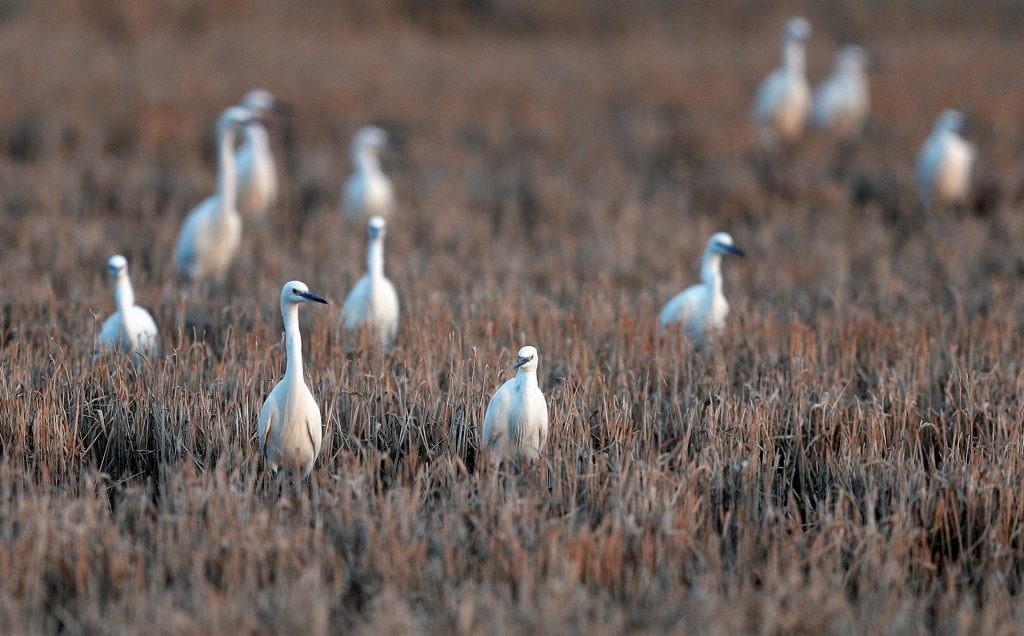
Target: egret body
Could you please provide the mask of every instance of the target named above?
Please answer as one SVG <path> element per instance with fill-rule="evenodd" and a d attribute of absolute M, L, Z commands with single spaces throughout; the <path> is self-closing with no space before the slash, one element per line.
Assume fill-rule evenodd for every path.
<path fill-rule="evenodd" d="M 965 203 L 969 192 L 972 169 L 976 154 L 975 148 L 960 135 L 965 119 L 959 111 L 950 109 L 942 112 L 936 120 L 932 132 L 924 144 L 918 158 L 917 171 L 920 202 L 925 209 L 929 209 L 933 206 L 950 206 Z"/>
<path fill-rule="evenodd" d="M 352 142 L 351 153 L 354 171 L 345 184 L 342 196 L 342 211 L 347 220 L 360 220 L 375 216 L 387 216 L 393 211 L 394 205 L 393 189 L 390 180 L 381 168 L 379 154 L 386 145 L 388 140 L 387 133 L 379 127 L 367 126 L 358 131 Z"/>
<path fill-rule="evenodd" d="M 346 298 L 342 311 L 342 319 L 347 330 L 354 331 L 366 326 L 372 329 L 379 338 L 382 345 L 389 348 L 393 345 L 399 325 L 399 300 L 394 287 L 384 274 L 384 241 L 386 230 L 386 220 L 382 217 L 376 216 L 371 218 L 368 224 L 367 272 L 357 283 Z"/>
<path fill-rule="evenodd" d="M 303 479 L 309 475 L 320 451 L 322 439 L 321 416 L 319 408 L 304 380 L 302 364 L 301 338 L 298 319 L 298 305 L 309 301 L 327 304 L 326 300 L 309 292 L 307 285 L 296 280 L 285 284 L 280 294 L 280 307 L 285 329 L 285 338 L 287 361 L 285 376 L 274 388 L 264 403 L 259 417 L 258 434 L 260 449 L 271 470 L 283 469 L 295 478 Z"/>
<path fill-rule="evenodd" d="M 218 153 L 218 172 L 216 193 L 204 201 L 187 216 L 182 226 L 175 250 L 175 267 L 180 276 L 193 283 L 211 279 L 219 281 L 223 279 L 239 248 L 241 237 L 241 219 L 237 207 L 237 192 L 235 154 L 235 146 L 239 131 L 252 120 L 246 109 L 234 106 L 224 111 L 217 123 Z"/>
<path fill-rule="evenodd" d="M 730 234 L 723 232 L 719 232 L 712 235 L 708 242 L 702 258 L 701 267 L 701 283 L 688 288 L 671 299 L 664 307 L 659 316 L 659 324 L 662 332 L 672 324 L 681 323 L 686 334 L 698 345 L 704 345 L 713 333 L 723 329 L 730 308 L 723 292 L 723 283 L 721 271 L 721 260 L 724 255 L 745 256 L 743 250 L 736 246 Z"/>
<path fill-rule="evenodd" d="M 772 147 L 779 143 L 790 144 L 798 140 L 803 131 L 811 101 L 811 94 L 805 71 L 806 64 L 805 43 L 811 32 L 810 22 L 801 17 L 794 17 L 788 21 L 784 31 L 782 58 L 782 65 L 767 76 L 760 85 L 755 99 L 754 118 L 760 143 L 766 147 Z"/>
<path fill-rule="evenodd" d="M 97 348 L 101 350 L 111 350 L 132 355 L 134 361 L 139 364 L 144 358 L 159 356 L 160 346 L 157 327 L 150 313 L 134 303 L 134 293 L 127 270 L 127 259 L 121 255 L 113 255 L 108 261 L 107 270 L 113 284 L 116 311 L 104 321 L 97 339 Z"/>
<path fill-rule="evenodd" d="M 849 45 L 842 48 L 836 55 L 835 67 L 831 75 L 818 86 L 815 92 L 811 112 L 811 122 L 814 127 L 826 131 L 841 141 L 852 141 L 861 136 L 870 109 L 869 92 L 866 68 L 867 64 L 867 56 L 863 48 L 855 45 Z"/>
<path fill-rule="evenodd" d="M 548 414 L 546 401 L 537 380 L 538 354 L 536 347 L 526 346 L 519 350 L 517 361 L 514 366 L 518 375 L 501 385 L 490 401 L 485 414 L 482 432 L 482 444 L 489 449 L 495 462 L 499 462 L 504 458 L 524 457 L 528 459 L 537 459 L 544 448 L 548 432 Z"/>

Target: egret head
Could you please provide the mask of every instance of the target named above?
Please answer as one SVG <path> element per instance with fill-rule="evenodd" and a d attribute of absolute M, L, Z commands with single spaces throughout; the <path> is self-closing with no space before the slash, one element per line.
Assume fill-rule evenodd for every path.
<path fill-rule="evenodd" d="M 310 292 L 308 286 L 304 283 L 300 281 L 292 281 L 285 284 L 281 293 L 281 302 L 282 306 L 290 304 L 298 304 L 308 302 L 315 302 L 324 304 L 328 304 L 327 300 L 317 295 Z"/>
<path fill-rule="evenodd" d="M 867 68 L 868 62 L 868 55 L 866 51 L 863 47 L 856 45 L 846 45 L 837 52 L 836 57 L 836 66 L 844 72 L 863 71 Z"/>
<path fill-rule="evenodd" d="M 246 93 L 242 98 L 241 105 L 251 113 L 254 117 L 259 118 L 275 115 L 285 115 L 290 114 L 290 107 L 268 91 L 263 89 L 254 89 Z"/>
<path fill-rule="evenodd" d="M 230 106 L 223 112 L 218 120 L 217 127 L 220 134 L 230 131 L 235 131 L 256 120 L 247 108 L 239 106 Z"/>
<path fill-rule="evenodd" d="M 121 255 L 114 255 L 109 258 L 107 265 L 108 275 L 114 280 L 118 280 L 127 275 L 127 259 Z"/>
<path fill-rule="evenodd" d="M 784 39 L 787 41 L 802 42 L 807 40 L 811 34 L 811 27 L 809 21 L 802 17 L 792 17 L 786 24 L 784 32 Z"/>
<path fill-rule="evenodd" d="M 742 249 L 735 245 L 734 241 L 730 234 L 723 232 L 717 232 L 710 237 L 707 248 L 708 253 L 717 254 L 733 255 L 743 257 L 745 253 Z"/>
<path fill-rule="evenodd" d="M 537 370 L 538 364 L 538 352 L 536 348 L 532 346 L 525 346 L 519 350 L 517 360 L 514 365 L 514 369 L 521 370 L 528 372 Z"/>
<path fill-rule="evenodd" d="M 368 236 L 370 240 L 381 239 L 385 236 L 386 230 L 386 220 L 381 216 L 374 216 L 369 219 L 368 226 Z"/>
<path fill-rule="evenodd" d="M 953 109 L 946 109 L 941 112 L 937 118 L 935 124 L 935 129 L 940 130 L 954 132 L 961 132 L 966 121 L 964 116 L 960 111 Z"/>
<path fill-rule="evenodd" d="M 388 133 L 383 129 L 376 126 L 363 126 L 356 134 L 353 140 L 353 151 L 357 153 L 363 150 L 379 151 L 387 145 L 388 141 Z"/>

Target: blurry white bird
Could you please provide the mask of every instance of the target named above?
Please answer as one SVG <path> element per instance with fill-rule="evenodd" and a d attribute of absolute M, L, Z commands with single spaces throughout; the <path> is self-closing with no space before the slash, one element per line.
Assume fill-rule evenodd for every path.
<path fill-rule="evenodd" d="M 659 316 L 660 329 L 662 333 L 672 323 L 681 322 L 687 335 L 698 345 L 704 345 L 713 332 L 723 330 L 729 309 L 729 305 L 724 296 L 721 269 L 721 260 L 723 255 L 745 256 L 743 250 L 736 246 L 730 234 L 723 232 L 719 232 L 712 235 L 708 242 L 702 258 L 701 267 L 701 283 L 688 288 L 671 299 L 664 307 Z"/>
<path fill-rule="evenodd" d="M 811 113 L 811 123 L 818 129 L 826 130 L 839 140 L 851 141 L 861 136 L 870 108 L 868 83 L 866 70 L 867 64 L 867 54 L 861 46 L 847 45 L 837 53 L 833 73 L 816 88 Z"/>
<path fill-rule="evenodd" d="M 321 414 L 313 395 L 305 384 L 302 365 L 301 338 L 298 317 L 298 304 L 311 301 L 326 304 L 326 300 L 310 292 L 306 284 L 299 281 L 292 281 L 285 284 L 280 295 L 280 308 L 284 323 L 287 360 L 285 376 L 275 387 L 265 401 L 261 411 L 258 426 L 258 433 L 260 449 L 271 470 L 283 469 L 295 478 L 303 479 L 309 475 L 320 451 L 322 439 Z"/>
<path fill-rule="evenodd" d="M 782 65 L 767 76 L 758 89 L 754 107 L 754 117 L 760 143 L 765 147 L 773 147 L 779 142 L 787 144 L 797 141 L 803 131 L 811 101 L 810 88 L 805 74 L 806 60 L 804 43 L 811 34 L 810 22 L 801 17 L 794 17 L 787 22 L 783 38 Z"/>
<path fill-rule="evenodd" d="M 134 293 L 127 270 L 127 259 L 121 255 L 114 255 L 108 260 L 107 269 L 113 283 L 116 311 L 105 320 L 97 339 L 97 348 L 101 350 L 112 350 L 132 355 L 137 364 L 147 357 L 157 357 L 160 352 L 158 329 L 150 313 L 143 308 L 134 304 Z"/>
<path fill-rule="evenodd" d="M 383 346 L 389 347 L 393 345 L 399 325 L 399 300 L 394 287 L 384 274 L 384 241 L 386 230 L 386 222 L 383 217 L 373 216 L 368 224 L 367 272 L 357 283 L 346 298 L 342 311 L 342 319 L 347 330 L 354 331 L 368 325 L 376 332 Z"/>
<path fill-rule="evenodd" d="M 489 449 L 496 464 L 506 458 L 525 457 L 529 459 L 537 459 L 545 444 L 548 433 L 548 414 L 546 401 L 537 380 L 538 354 L 536 347 L 526 346 L 518 351 L 518 359 L 514 366 L 518 375 L 501 385 L 490 401 L 485 414 L 482 432 L 482 444 Z"/>
<path fill-rule="evenodd" d="M 175 250 L 175 267 L 179 275 L 191 282 L 197 282 L 209 279 L 222 280 L 237 253 L 241 238 L 241 218 L 237 209 L 236 169 L 234 155 L 237 136 L 242 127 L 248 124 L 252 119 L 248 111 L 242 107 L 235 106 L 227 108 L 220 117 L 217 124 L 218 150 L 218 180 L 216 193 L 205 200 L 188 215 L 182 225 Z"/>
<path fill-rule="evenodd" d="M 965 203 L 968 195 L 973 164 L 976 154 L 976 148 L 959 135 L 965 121 L 964 117 L 958 110 L 946 109 L 936 119 L 932 132 L 923 145 L 918 158 L 917 171 L 920 203 L 926 210 L 934 206 L 949 206 Z"/>
<path fill-rule="evenodd" d="M 238 185 L 238 210 L 246 219 L 260 225 L 265 219 L 268 211 L 277 201 L 278 187 L 275 162 L 271 150 L 266 121 L 275 114 L 283 114 L 287 112 L 287 106 L 267 91 L 262 89 L 250 90 L 243 98 L 241 104 L 252 116 L 252 121 L 244 128 L 244 141 L 237 151 L 236 158 Z"/>
<path fill-rule="evenodd" d="M 388 139 L 387 133 L 381 128 L 374 126 L 366 126 L 359 130 L 352 141 L 351 154 L 354 171 L 346 182 L 342 195 L 342 210 L 345 217 L 350 220 L 359 220 L 374 216 L 387 216 L 393 211 L 394 205 L 393 189 L 390 180 L 381 169 L 379 153 L 386 146 Z"/>

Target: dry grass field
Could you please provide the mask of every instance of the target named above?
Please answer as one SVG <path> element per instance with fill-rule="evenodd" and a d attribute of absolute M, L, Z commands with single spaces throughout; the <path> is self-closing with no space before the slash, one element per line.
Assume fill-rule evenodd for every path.
<path fill-rule="evenodd" d="M 1013 633 L 1024 618 L 1024 247 L 1024 39 L 1024 7 L 1008 0 L 969 2 L 671 2 L 404 0 L 333 3 L 0 0 L 0 633 L 239 633 Z M 221 110 L 255 85 L 266 87 L 294 105 L 293 121 L 272 132 L 286 188 L 268 227 L 245 229 L 242 254 L 224 287 L 187 300 L 172 280 L 171 251 L 181 220 L 213 187 L 213 123 Z M 874 115 L 867 138 L 837 174 L 835 147 L 812 136 L 770 180 L 760 172 L 749 111 L 757 81 L 776 64 L 779 28 L 797 10 L 810 18 L 809 76 L 823 78 L 837 45 L 857 40 L 873 53 Z M 351 133 L 367 121 L 381 123 L 405 141 L 386 158 L 401 204 L 388 232 L 387 267 L 405 311 L 397 348 L 389 354 L 337 332 L 340 302 L 363 269 L 364 229 L 345 225 L 337 212 Z M 267 483 L 254 433 L 260 405 L 285 368 L 277 293 L 296 277 L 333 303 L 302 310 L 307 379 L 324 413 L 324 447 L 308 486 L 282 493 Z M 541 461 L 496 470 L 477 453 L 484 408 L 523 344 L 536 344 L 553 427 Z M 660 304 L 697 278 L 696 261 L 709 234 L 729 230 L 749 256 L 725 263 L 731 323 L 712 353 L 701 356 L 682 338 L 658 339 L 655 323 Z M 980 151 L 976 195 L 967 209 L 923 215 L 914 204 L 913 161 L 937 111 L 951 105 L 965 110 Z M 142 368 L 115 357 L 93 361 L 93 337 L 113 305 L 104 263 L 117 251 L 127 255 L 138 299 L 161 325 L 165 357 Z"/>

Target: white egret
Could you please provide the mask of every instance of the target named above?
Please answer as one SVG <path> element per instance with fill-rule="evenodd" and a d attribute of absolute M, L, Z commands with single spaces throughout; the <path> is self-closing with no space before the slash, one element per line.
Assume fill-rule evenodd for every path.
<path fill-rule="evenodd" d="M 284 324 L 287 361 L 285 376 L 273 389 L 262 406 L 258 426 L 259 448 L 273 471 L 281 469 L 300 479 L 309 475 L 320 451 L 322 439 L 321 414 L 313 395 L 305 384 L 302 363 L 301 338 L 298 317 L 298 305 L 310 301 L 327 304 L 326 300 L 310 292 L 306 284 L 297 280 L 285 284 L 280 295 L 280 308 Z"/>
<path fill-rule="evenodd" d="M 810 117 L 813 127 L 827 131 L 840 141 L 853 141 L 861 135 L 870 109 L 869 92 L 867 74 L 867 54 L 861 46 L 847 45 L 836 54 L 835 67 L 831 75 L 818 86 L 815 92 Z"/>
<path fill-rule="evenodd" d="M 275 163 L 266 126 L 267 119 L 273 115 L 286 113 L 288 109 L 285 104 L 263 89 L 250 90 L 243 98 L 241 105 L 249 111 L 253 118 L 244 130 L 244 141 L 237 151 L 236 158 L 238 185 L 238 210 L 245 219 L 260 224 L 265 220 L 268 210 L 276 203 L 278 192 L 278 184 Z"/>
<path fill-rule="evenodd" d="M 394 205 L 393 189 L 390 180 L 381 168 L 379 153 L 387 144 L 389 135 L 382 129 L 375 126 L 366 126 L 358 131 L 352 142 L 351 155 L 354 171 L 346 182 L 342 195 L 342 212 L 348 220 L 359 220 L 374 216 L 387 216 L 393 211 Z"/>
<path fill-rule="evenodd" d="M 932 132 L 925 142 L 918 157 L 917 172 L 920 202 L 925 209 L 929 209 L 933 206 L 948 206 L 966 203 L 976 149 L 959 134 L 965 123 L 964 117 L 958 110 L 946 109 L 937 117 Z"/>
<path fill-rule="evenodd" d="M 209 279 L 222 280 L 238 251 L 241 238 L 241 219 L 237 207 L 237 195 L 236 170 L 234 153 L 238 132 L 252 120 L 250 113 L 242 107 L 234 106 L 226 109 L 220 117 L 217 125 L 218 147 L 218 180 L 216 193 L 205 200 L 188 215 L 182 225 L 175 250 L 175 267 L 179 275 L 193 283 Z"/>
<path fill-rule="evenodd" d="M 368 326 L 375 332 L 383 346 L 389 347 L 393 345 L 399 325 L 399 301 L 394 286 L 384 275 L 384 241 L 386 230 L 386 222 L 383 217 L 373 216 L 368 224 L 367 272 L 357 283 L 346 298 L 342 311 L 342 319 L 347 330 L 352 331 Z"/>
<path fill-rule="evenodd" d="M 685 332 L 697 345 L 704 346 L 712 332 L 723 330 L 729 307 L 724 295 L 721 268 L 721 262 L 723 255 L 745 256 L 744 251 L 735 245 L 732 237 L 728 233 L 719 232 L 712 235 L 708 242 L 702 258 L 701 267 L 701 283 L 688 288 L 671 299 L 660 312 L 659 321 L 662 332 L 670 325 L 677 322 L 682 323 Z"/>
<path fill-rule="evenodd" d="M 490 401 L 485 414 L 482 432 L 482 444 L 489 449 L 496 464 L 504 458 L 524 457 L 536 460 L 544 447 L 548 433 L 548 413 L 546 401 L 537 380 L 538 352 L 534 346 L 526 346 L 519 350 L 517 361 L 514 366 L 518 375 L 501 385 Z"/>
<path fill-rule="evenodd" d="M 157 357 L 160 352 L 158 329 L 150 313 L 134 303 L 134 295 L 127 269 L 127 259 L 121 255 L 114 255 L 108 260 L 107 269 L 113 283 L 116 311 L 105 320 L 97 339 L 97 350 L 112 350 L 131 355 L 137 364 L 147 357 Z"/>
<path fill-rule="evenodd" d="M 787 22 L 784 32 L 782 58 L 782 65 L 767 76 L 758 89 L 754 107 L 754 118 L 761 144 L 765 147 L 773 147 L 779 142 L 789 144 L 797 141 L 803 132 L 811 100 L 811 94 L 805 71 L 806 63 L 805 42 L 812 32 L 809 22 L 801 17 L 794 17 Z"/>

